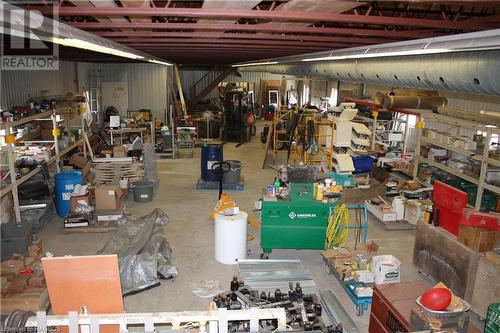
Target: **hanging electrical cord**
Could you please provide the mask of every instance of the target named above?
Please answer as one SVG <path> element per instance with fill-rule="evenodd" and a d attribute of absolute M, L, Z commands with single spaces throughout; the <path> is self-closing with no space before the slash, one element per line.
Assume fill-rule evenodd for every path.
<path fill-rule="evenodd" d="M 333 248 L 343 246 L 347 242 L 349 234 L 349 229 L 347 228 L 349 225 L 349 209 L 345 204 L 341 204 L 336 206 L 334 210 L 330 215 L 328 221 L 328 225 L 326 230 L 325 245 L 325 250 Z"/>

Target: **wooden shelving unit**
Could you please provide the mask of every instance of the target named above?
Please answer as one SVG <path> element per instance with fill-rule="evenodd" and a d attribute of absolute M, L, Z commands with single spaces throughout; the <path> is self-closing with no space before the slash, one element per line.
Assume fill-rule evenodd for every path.
<path fill-rule="evenodd" d="M 18 186 L 22 184 L 30 179 L 43 169 L 41 165 L 28 173 L 18 178 L 16 177 L 14 153 L 15 149 L 15 144 L 19 143 L 31 140 L 41 134 L 41 130 L 38 128 L 21 137 L 16 139 L 14 144 L 6 144 L 9 164 L 8 164 L 10 176 L 10 184 L 4 187 L 0 191 L 0 198 L 12 192 L 14 207 L 15 219 L 17 223 L 21 223 L 18 195 Z M 52 110 L 47 111 L 23 118 L 19 120 L 0 124 L 0 129 L 4 129 L 6 136 L 11 134 L 11 129 L 37 120 L 52 121 L 53 127 L 57 125 L 55 120 L 57 112 L 57 108 Z M 54 137 L 54 143 L 55 155 L 45 162 L 49 165 L 55 162 L 57 163 L 57 170 L 60 171 L 59 162 L 62 157 L 84 142 L 83 138 L 69 145 L 60 151 L 58 145 L 58 138 Z M 83 120 L 82 123 L 82 131 L 83 127 Z"/>
<path fill-rule="evenodd" d="M 426 163 L 478 186 L 475 204 L 475 209 L 480 209 L 484 190 L 488 190 L 500 195 L 500 187 L 486 183 L 486 174 L 489 166 L 500 167 L 500 161 L 489 157 L 489 148 L 493 135 L 500 135 L 500 129 L 490 127 L 485 124 L 448 117 L 442 115 L 430 114 L 422 114 L 422 118 L 427 123 L 435 122 L 447 125 L 447 133 L 455 129 L 458 133 L 461 128 L 476 131 L 480 131 L 486 134 L 484 141 L 484 147 L 482 152 L 476 152 L 457 147 L 450 144 L 426 137 L 422 135 L 422 129 L 418 129 L 416 153 L 415 151 L 416 160 L 413 177 L 417 180 L 418 164 L 421 162 Z M 426 144 L 445 149 L 458 154 L 467 158 L 481 162 L 481 169 L 479 177 L 475 177 L 465 174 L 459 170 L 422 156 L 420 147 L 421 143 Z M 454 133 L 449 134 L 456 135 Z"/>

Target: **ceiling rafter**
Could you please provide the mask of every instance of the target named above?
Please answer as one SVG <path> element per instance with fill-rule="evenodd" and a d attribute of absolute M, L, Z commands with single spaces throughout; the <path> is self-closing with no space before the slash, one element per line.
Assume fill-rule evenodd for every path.
<path fill-rule="evenodd" d="M 232 24 L 210 24 L 188 23 L 129 23 L 125 24 L 119 23 L 78 22 L 77 22 L 66 22 L 74 27 L 87 30 L 103 30 L 126 29 L 142 29 L 165 30 L 182 30 L 186 31 L 190 30 L 197 31 L 201 30 L 208 31 L 263 32 L 286 33 L 321 34 L 335 34 L 365 36 L 376 36 L 398 38 L 420 38 L 434 34 L 434 30 L 391 30 L 369 29 L 346 28 L 314 27 L 290 27 L 278 25 L 270 25 L 250 24 L 246 25 Z"/>
<path fill-rule="evenodd" d="M 59 19 L 70 25 L 171 61 L 206 64 L 227 62 L 231 63 L 349 47 L 371 45 L 496 28 L 500 27 L 500 1 L 455 1 L 437 2 L 433 0 L 399 1 L 336 0 L 332 1 L 274 0 L 191 0 L 60 0 Z M 50 16 L 52 9 L 40 2 L 32 2 L 24 8 L 38 10 Z"/>
<path fill-rule="evenodd" d="M 243 40 L 256 42 L 261 41 L 289 42 L 290 43 L 298 42 L 335 43 L 358 44 L 373 44 L 386 42 L 390 40 L 383 38 L 346 37 L 332 36 L 320 36 L 298 35 L 264 34 L 232 33 L 203 33 L 181 32 L 150 32 L 130 31 L 125 34 L 121 32 L 95 32 L 99 36 L 113 39 L 116 41 L 129 38 L 141 38 L 153 41 L 182 38 L 187 40 L 192 39 L 198 39 L 202 38 L 230 42 L 238 40 Z"/>
<path fill-rule="evenodd" d="M 91 16 L 96 17 L 103 16 L 107 17 L 120 16 L 149 17 L 155 16 L 178 17 L 188 17 L 218 19 L 232 19 L 247 18 L 267 20 L 308 22 L 324 21 L 325 22 L 348 23 L 383 25 L 408 26 L 418 27 L 439 28 L 463 29 L 476 30 L 494 28 L 491 22 L 488 21 L 488 17 L 484 17 L 482 21 L 474 25 L 470 25 L 467 20 L 455 21 L 418 18 L 409 18 L 372 15 L 368 16 L 348 14 L 326 13 L 316 13 L 284 11 L 268 11 L 246 10 L 218 9 L 214 10 L 210 9 L 190 8 L 139 8 L 129 7 L 125 8 L 121 7 L 83 7 L 79 8 L 71 7 L 59 7 L 59 16 Z M 37 9 L 45 14 L 51 15 L 51 9 L 43 8 Z"/>

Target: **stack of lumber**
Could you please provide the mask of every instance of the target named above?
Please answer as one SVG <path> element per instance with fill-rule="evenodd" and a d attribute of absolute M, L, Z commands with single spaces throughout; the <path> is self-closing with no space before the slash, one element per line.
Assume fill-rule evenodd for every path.
<path fill-rule="evenodd" d="M 42 250 L 41 240 L 38 239 L 29 247 L 28 256 L 15 255 L 10 259 L 1 263 L 0 269 L 1 287 L 0 315 L 7 315 L 16 310 L 34 311 L 46 310 L 49 304 L 49 300 L 44 273 L 40 261 Z"/>
<path fill-rule="evenodd" d="M 91 172 L 93 176 L 93 180 L 94 184 L 98 185 L 112 183 L 118 184 L 119 179 L 125 178 L 129 180 L 129 184 L 136 181 L 142 180 L 145 173 L 144 166 L 142 162 L 133 162 L 111 161 L 113 162 L 97 163 L 92 164 Z"/>

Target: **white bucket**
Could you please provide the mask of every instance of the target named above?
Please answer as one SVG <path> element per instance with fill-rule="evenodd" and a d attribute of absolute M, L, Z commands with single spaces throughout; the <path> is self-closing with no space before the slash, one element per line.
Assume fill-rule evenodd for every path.
<path fill-rule="evenodd" d="M 246 259 L 247 247 L 247 213 L 240 211 L 238 214 L 227 216 L 220 213 L 217 213 L 215 217 L 215 258 L 219 263 L 231 265 L 232 264 L 237 264 L 237 259 Z"/>

